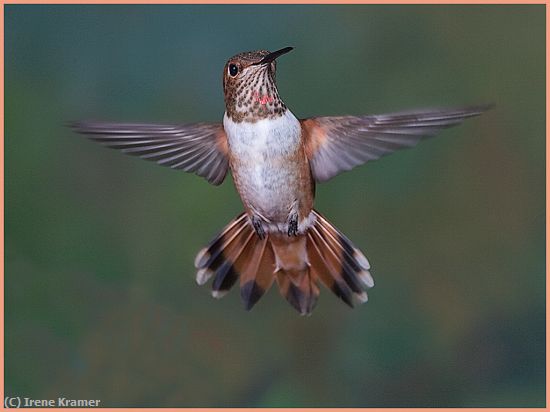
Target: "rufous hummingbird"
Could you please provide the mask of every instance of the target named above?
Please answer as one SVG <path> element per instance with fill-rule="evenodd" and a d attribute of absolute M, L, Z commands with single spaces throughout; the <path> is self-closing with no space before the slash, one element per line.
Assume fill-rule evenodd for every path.
<path fill-rule="evenodd" d="M 227 60 L 223 73 L 223 86 L 226 109 L 222 123 L 201 123 L 173 125 L 78 122 L 73 124 L 74 129 L 105 145 L 175 169 L 196 173 L 215 185 L 221 184 L 230 169 L 245 210 L 226 226 L 195 258 L 196 280 L 200 286 L 212 278 L 212 296 L 220 298 L 239 280 L 242 300 L 249 311 L 276 280 L 283 297 L 301 314 L 311 314 L 319 295 L 321 283 L 350 306 L 367 300 L 367 289 L 374 285 L 369 262 L 359 249 L 324 217 L 313 208 L 315 184 L 326 181 L 342 172 L 400 149 L 413 146 L 423 138 L 432 136 L 440 130 L 482 113 L 489 106 L 480 106 L 431 110 L 419 110 L 393 114 L 377 115 L 316 117 L 299 120 L 286 106 L 279 95 L 275 80 L 276 58 L 294 49 L 287 47 L 274 52 L 263 50 L 240 53 Z"/>

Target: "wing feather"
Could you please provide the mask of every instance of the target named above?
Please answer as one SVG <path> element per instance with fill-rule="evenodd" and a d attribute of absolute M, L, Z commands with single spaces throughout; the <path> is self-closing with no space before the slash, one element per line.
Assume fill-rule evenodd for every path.
<path fill-rule="evenodd" d="M 218 123 L 202 123 L 174 125 L 127 123 L 77 122 L 70 125 L 76 132 L 87 135 L 91 139 L 111 148 L 117 149 L 126 154 L 140 157 L 171 168 L 195 173 L 215 185 L 221 185 L 228 171 L 227 139 L 222 124 Z"/>
<path fill-rule="evenodd" d="M 340 173 L 351 169 L 368 161 L 374 160 L 400 149 L 414 146 L 422 139 L 433 136 L 441 130 L 461 123 L 465 119 L 479 115 L 492 106 L 487 105 L 450 109 L 444 109 L 426 110 L 379 115 L 351 116 L 318 117 L 300 120 L 305 138 L 306 153 L 310 162 L 310 166 L 314 179 L 318 182 L 326 181 Z"/>

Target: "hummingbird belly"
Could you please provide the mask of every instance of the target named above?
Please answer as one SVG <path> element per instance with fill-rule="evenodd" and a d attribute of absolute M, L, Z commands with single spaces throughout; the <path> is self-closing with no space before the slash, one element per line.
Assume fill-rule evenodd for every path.
<path fill-rule="evenodd" d="M 309 169 L 303 152 L 300 123 L 288 109 L 283 115 L 274 119 L 262 119 L 253 123 L 244 121 L 237 123 L 224 116 L 224 125 L 229 144 L 232 172 L 236 187 L 245 206 L 249 212 L 257 215 L 268 223 L 279 225 L 286 223 L 290 215 L 294 213 L 303 215 L 304 207 L 311 210 L 311 205 L 304 205 L 304 198 L 310 198 L 307 193 L 312 191 Z M 306 210 L 308 216 L 310 210 Z"/>

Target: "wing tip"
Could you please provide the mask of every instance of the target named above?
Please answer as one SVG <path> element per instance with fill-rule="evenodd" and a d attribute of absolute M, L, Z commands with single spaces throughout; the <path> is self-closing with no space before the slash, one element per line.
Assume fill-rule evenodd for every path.
<path fill-rule="evenodd" d="M 458 110 L 461 110 L 467 113 L 467 117 L 471 117 L 483 114 L 484 113 L 495 108 L 496 108 L 496 104 L 493 102 L 489 102 L 491 103 L 486 103 L 482 104 L 467 106 Z"/>
<path fill-rule="evenodd" d="M 79 121 L 69 120 L 71 121 L 65 121 L 63 124 L 64 127 L 72 130 L 76 132 L 81 133 L 80 131 L 82 128 L 83 122 Z"/>

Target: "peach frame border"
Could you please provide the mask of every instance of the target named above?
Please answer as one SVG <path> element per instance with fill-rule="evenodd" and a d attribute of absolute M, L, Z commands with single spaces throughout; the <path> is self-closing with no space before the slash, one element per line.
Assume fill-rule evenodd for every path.
<path fill-rule="evenodd" d="M 0 352 L 1 373 L 0 377 L 0 393 L 4 401 L 4 271 L 4 126 L 4 4 L 11 4 L 180 4 L 258 4 L 257 0 L 204 0 L 200 1 L 180 0 L 163 0 L 156 2 L 149 0 L 85 0 L 81 1 L 73 0 L 55 0 L 51 1 L 29 0 L 1 0 L 0 15 L 0 25 L 2 29 L 0 47 L 0 69 L 2 73 L 0 83 L 1 103 L 0 161 L 2 166 L 0 170 L 0 228 L 2 235 L 0 239 L 0 252 L 1 256 L 0 269 L 0 301 L 2 309 L 2 315 L 0 319 Z M 550 168 L 548 164 L 550 153 L 548 137 L 550 133 L 550 124 L 548 120 L 549 106 L 549 69 L 550 59 L 548 46 L 550 38 L 548 24 L 550 15 L 549 0 L 514 1 L 510 0 L 380 0 L 348 0 L 344 2 L 325 0 L 302 0 L 298 1 L 286 0 L 270 0 L 260 4 L 414 4 L 545 4 L 546 8 L 546 240 L 550 231 L 549 216 L 548 212 L 550 204 L 548 196 L 550 176 Z M 434 410 L 446 410 L 451 411 L 456 408 L 100 408 L 101 410 L 119 412 L 136 409 L 143 410 L 172 409 L 238 412 L 251 410 L 261 410 L 269 412 L 277 412 L 281 409 L 304 412 L 333 412 L 343 410 L 351 412 L 370 410 L 380 410 L 386 412 L 391 412 L 407 410 L 429 411 Z M 548 279 L 549 268 L 548 263 L 550 244 L 547 239 L 546 244 L 546 366 L 546 406 L 542 408 L 506 408 L 507 411 L 548 410 L 548 395 L 549 369 L 550 363 L 548 355 L 550 346 L 549 334 L 550 326 L 548 308 L 548 298 L 550 290 Z M 472 411 L 489 412 L 500 408 L 463 408 Z M 66 410 L 66 408 L 35 408 L 32 410 L 41 411 Z M 94 408 L 71 408 L 72 411 L 88 411 Z M 4 411 L 4 402 L 0 408 Z"/>

